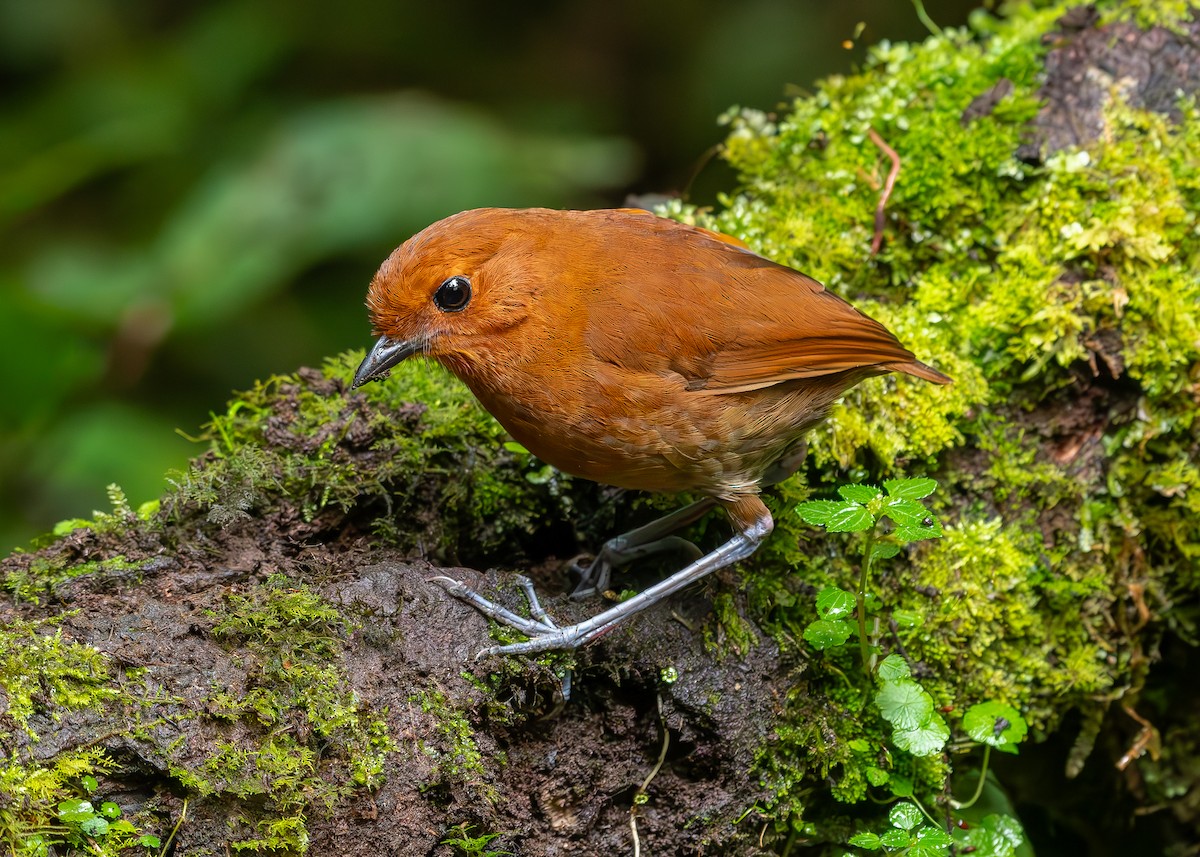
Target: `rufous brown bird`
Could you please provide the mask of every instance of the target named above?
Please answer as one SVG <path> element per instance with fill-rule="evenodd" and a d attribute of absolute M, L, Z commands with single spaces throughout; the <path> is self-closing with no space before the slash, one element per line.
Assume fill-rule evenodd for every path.
<path fill-rule="evenodd" d="M 759 496 L 762 487 L 783 480 L 800 466 L 804 435 L 845 391 L 867 377 L 897 371 L 943 385 L 950 378 L 916 359 L 889 331 L 813 279 L 752 252 L 737 239 L 637 210 L 578 211 L 481 209 L 458 213 L 423 230 L 390 254 L 370 284 L 367 302 L 377 341 L 356 372 L 354 387 L 379 378 L 410 355 L 435 359 L 457 376 L 520 445 L 565 473 L 625 488 L 699 494 L 704 498 L 663 519 L 607 542 L 575 591 L 578 596 L 606 586 L 609 568 L 659 549 L 692 549 L 695 560 L 671 577 L 581 623 L 559 629 L 540 606 L 529 582 L 523 580 L 532 618 L 515 615 L 449 577 L 438 579 L 451 593 L 530 637 L 529 641 L 486 650 L 495 653 L 525 653 L 580 646 L 697 579 L 748 556 L 773 529 L 773 518 Z M 670 532 L 699 518 L 716 504 L 725 509 L 737 532 L 707 556 Z"/>

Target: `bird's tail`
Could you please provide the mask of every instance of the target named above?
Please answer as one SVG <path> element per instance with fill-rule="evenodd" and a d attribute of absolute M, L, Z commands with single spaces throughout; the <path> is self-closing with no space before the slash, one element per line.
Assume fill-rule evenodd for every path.
<path fill-rule="evenodd" d="M 892 371 L 900 372 L 941 385 L 952 383 L 952 378 L 920 361 L 914 360 L 909 362 L 884 364 L 882 368 Z"/>

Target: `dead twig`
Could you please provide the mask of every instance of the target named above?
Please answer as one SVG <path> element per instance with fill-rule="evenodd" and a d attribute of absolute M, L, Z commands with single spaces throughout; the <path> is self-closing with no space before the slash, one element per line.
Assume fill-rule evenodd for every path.
<path fill-rule="evenodd" d="M 887 144 L 873 128 L 868 128 L 868 135 L 873 143 L 891 159 L 891 167 L 886 178 L 875 213 L 874 234 L 871 246 L 871 256 L 877 255 L 882 245 L 886 206 L 891 194 L 901 166 L 901 161 L 897 152 Z"/>

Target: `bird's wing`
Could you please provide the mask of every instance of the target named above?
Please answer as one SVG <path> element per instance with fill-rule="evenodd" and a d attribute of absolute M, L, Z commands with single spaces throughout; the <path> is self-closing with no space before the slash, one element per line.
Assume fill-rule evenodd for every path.
<path fill-rule="evenodd" d="M 601 327 L 609 350 L 623 350 L 623 364 L 643 362 L 647 369 L 667 370 L 683 376 L 688 389 L 710 393 L 740 393 L 788 381 L 860 370 L 868 374 L 900 371 L 941 384 L 950 379 L 922 363 L 884 327 L 806 275 L 755 254 L 728 236 L 659 219 L 657 223 L 647 223 L 664 239 L 680 244 L 668 257 L 674 261 L 674 271 L 634 268 L 643 279 L 636 287 L 643 300 L 621 302 L 622 316 Z M 661 264 L 662 253 L 648 256 Z"/>

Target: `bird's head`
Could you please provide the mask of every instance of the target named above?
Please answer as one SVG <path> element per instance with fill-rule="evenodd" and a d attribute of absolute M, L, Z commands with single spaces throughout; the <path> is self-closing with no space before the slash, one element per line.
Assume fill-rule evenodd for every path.
<path fill-rule="evenodd" d="M 457 214 L 430 226 L 397 248 L 382 265 L 370 284 L 367 301 L 374 332 L 379 338 L 357 371 L 351 388 L 385 377 L 390 369 L 411 355 L 424 355 L 441 361 L 458 374 L 470 374 L 474 366 L 487 359 L 497 336 L 526 320 L 537 289 L 528 276 L 528 264 L 537 250 L 536 233 L 526 222 L 537 213 L 497 209 L 478 209 Z"/>

